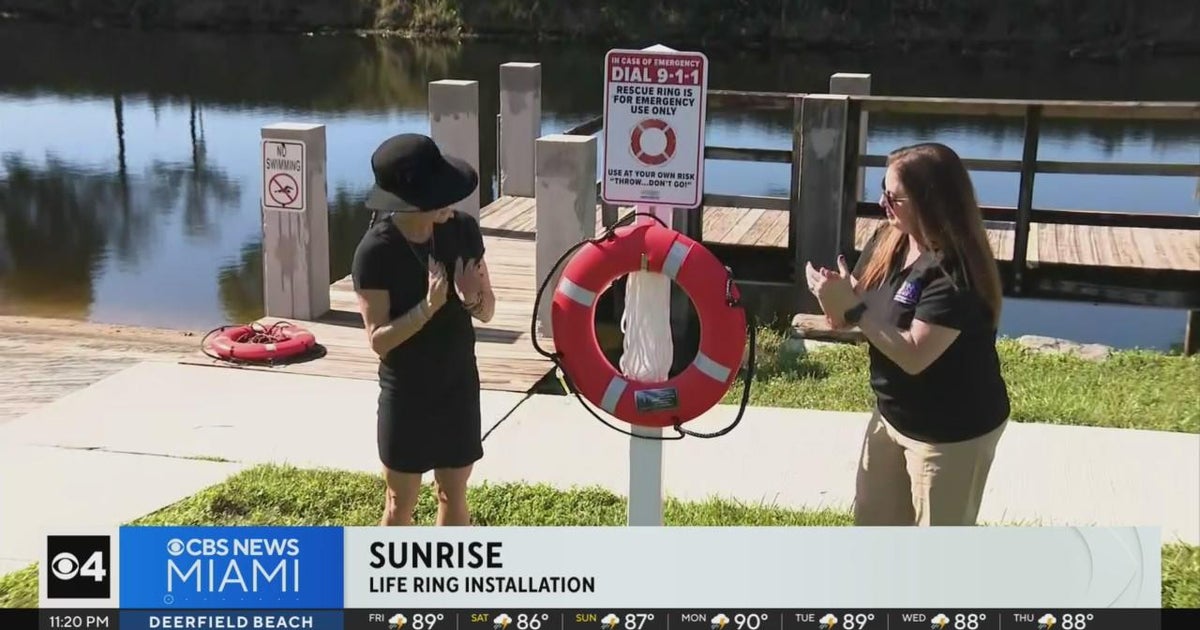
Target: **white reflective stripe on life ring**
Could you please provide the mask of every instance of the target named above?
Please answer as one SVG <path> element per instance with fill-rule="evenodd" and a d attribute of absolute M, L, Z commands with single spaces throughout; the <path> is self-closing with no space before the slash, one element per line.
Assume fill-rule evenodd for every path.
<path fill-rule="evenodd" d="M 607 387 L 600 403 L 600 407 L 610 414 L 615 414 L 617 406 L 628 384 L 627 381 L 618 376 L 613 376 Z"/>
<path fill-rule="evenodd" d="M 676 241 L 671 246 L 664 260 L 662 271 L 663 274 L 675 280 L 679 271 L 682 267 L 691 250 L 691 246 Z"/>
<path fill-rule="evenodd" d="M 715 361 L 701 352 L 698 352 L 695 357 L 694 364 L 699 371 L 719 382 L 723 382 L 727 381 L 732 371 L 731 369 Z"/>
<path fill-rule="evenodd" d="M 272 352 L 272 353 L 277 351 L 277 346 L 273 343 L 269 343 L 264 345 L 265 348 L 267 352 Z"/>
<path fill-rule="evenodd" d="M 560 282 L 558 287 L 558 291 L 573 301 L 585 307 L 590 308 L 596 299 L 596 294 L 572 282 L 569 278 L 563 277 Z"/>

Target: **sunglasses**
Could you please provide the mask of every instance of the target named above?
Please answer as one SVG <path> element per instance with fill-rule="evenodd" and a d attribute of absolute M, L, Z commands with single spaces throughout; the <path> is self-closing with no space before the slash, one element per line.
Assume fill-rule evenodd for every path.
<path fill-rule="evenodd" d="M 886 189 L 886 180 L 881 180 L 881 184 L 882 194 L 881 198 L 882 202 L 881 204 L 894 211 L 896 204 L 908 200 L 908 197 L 900 197 L 891 192 Z"/>

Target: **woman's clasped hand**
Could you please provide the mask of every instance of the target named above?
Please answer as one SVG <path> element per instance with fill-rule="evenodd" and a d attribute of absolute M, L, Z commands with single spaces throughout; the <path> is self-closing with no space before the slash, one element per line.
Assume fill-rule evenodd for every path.
<path fill-rule="evenodd" d="M 845 324 L 842 318 L 844 313 L 855 306 L 859 300 L 854 287 L 854 279 L 848 267 L 844 256 L 838 256 L 838 272 L 824 267 L 817 269 L 809 262 L 806 266 L 806 279 L 809 290 L 818 300 L 831 325 L 839 328 Z"/>
<path fill-rule="evenodd" d="M 447 280 L 445 268 L 442 264 L 432 257 L 429 257 L 427 261 L 428 275 L 428 288 L 426 294 L 426 306 L 431 314 L 437 311 L 446 303 L 447 297 Z"/>
<path fill-rule="evenodd" d="M 469 308 L 478 303 L 483 284 L 483 274 L 482 269 L 477 260 L 465 260 L 459 257 L 455 266 L 455 289 L 462 303 Z"/>

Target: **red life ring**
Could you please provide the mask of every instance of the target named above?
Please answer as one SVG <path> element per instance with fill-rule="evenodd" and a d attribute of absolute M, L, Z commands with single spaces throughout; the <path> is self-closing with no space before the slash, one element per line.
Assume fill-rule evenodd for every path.
<path fill-rule="evenodd" d="M 564 268 L 554 295 L 551 313 L 554 342 L 562 367 L 579 393 L 591 403 L 624 422 L 645 427 L 669 427 L 692 420 L 718 404 L 736 377 L 745 352 L 746 313 L 738 303 L 740 296 L 724 265 L 709 251 L 693 239 L 657 224 L 641 224 L 616 229 L 612 238 L 592 242 L 581 248 Z M 699 349 L 695 359 L 685 370 L 664 382 L 652 383 L 628 379 L 610 363 L 601 350 L 593 323 L 599 296 L 615 279 L 639 270 L 645 255 L 648 270 L 665 274 L 681 286 L 694 304 L 700 320 Z"/>
<path fill-rule="evenodd" d="M 660 119 L 645 119 L 633 131 L 631 137 L 631 150 L 636 158 L 642 163 L 652 166 L 660 165 L 671 159 L 675 153 L 677 141 L 675 132 L 668 123 Z M 648 129 L 657 129 L 663 132 L 666 138 L 666 145 L 662 153 L 654 154 L 646 153 L 641 144 L 642 134 Z"/>
<path fill-rule="evenodd" d="M 311 350 L 316 344 L 315 336 L 309 331 L 286 322 L 279 322 L 268 327 L 258 323 L 249 325 L 229 327 L 217 332 L 210 343 L 210 347 L 221 359 L 257 362 L 267 362 L 293 358 Z M 254 339 L 259 336 L 263 341 Z"/>

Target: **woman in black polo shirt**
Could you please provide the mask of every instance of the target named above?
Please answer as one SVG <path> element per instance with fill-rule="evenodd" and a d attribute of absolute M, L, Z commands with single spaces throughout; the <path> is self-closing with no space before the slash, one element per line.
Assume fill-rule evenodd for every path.
<path fill-rule="evenodd" d="M 484 260 L 484 243 L 475 218 L 446 208 L 470 195 L 477 188 L 477 173 L 465 162 L 444 156 L 429 137 L 407 133 L 388 139 L 371 157 L 376 183 L 365 205 L 371 209 L 392 214 L 368 228 L 355 253 L 351 274 L 371 348 L 380 357 L 377 444 L 388 487 L 382 525 L 411 525 L 423 474 L 434 470 L 439 525 L 469 525 L 470 518 L 466 500 L 467 483 L 474 463 L 482 457 L 480 391 L 472 317 L 487 322 L 494 313 L 494 296 Z"/>
<path fill-rule="evenodd" d="M 881 202 L 888 219 L 865 247 L 852 274 L 841 257 L 838 271 L 806 267 L 807 281 L 833 326 L 857 325 L 869 342 L 870 373 L 877 404 L 864 439 L 856 485 L 855 520 L 858 525 L 974 525 L 999 438 L 1007 423 L 1010 404 L 995 345 L 1002 298 L 1001 282 L 969 176 L 958 155 L 945 145 L 929 143 L 899 149 L 889 156 Z"/>

